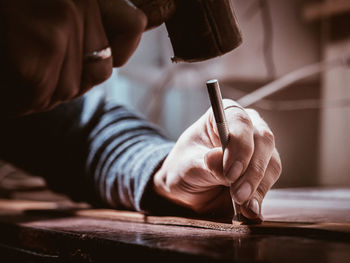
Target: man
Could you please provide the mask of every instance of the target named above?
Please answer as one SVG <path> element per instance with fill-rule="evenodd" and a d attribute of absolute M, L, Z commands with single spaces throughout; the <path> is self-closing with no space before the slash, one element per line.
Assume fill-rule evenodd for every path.
<path fill-rule="evenodd" d="M 281 164 L 274 142 L 273 134 L 266 124 L 255 111 L 242 108 L 230 99 L 224 101 L 230 132 L 230 139 L 224 154 L 222 151 L 212 112 L 208 111 L 182 134 L 175 144 L 162 135 L 156 127 L 123 107 L 109 102 L 99 90 L 93 90 L 81 96 L 92 87 L 108 78 L 114 66 L 122 66 L 135 50 L 147 22 L 145 15 L 126 0 L 29 0 L 0 1 L 1 32 L 4 37 L 1 41 L 1 77 L 0 105 L 2 120 L 0 134 L 0 158 L 38 175 L 45 177 L 50 187 L 70 195 L 73 199 L 88 201 L 96 205 L 135 210 L 156 214 L 181 214 L 192 213 L 204 216 L 232 216 L 232 203 L 229 192 L 231 190 L 236 202 L 242 205 L 242 214 L 251 219 L 260 218 L 262 201 L 268 191 L 280 176 Z"/>

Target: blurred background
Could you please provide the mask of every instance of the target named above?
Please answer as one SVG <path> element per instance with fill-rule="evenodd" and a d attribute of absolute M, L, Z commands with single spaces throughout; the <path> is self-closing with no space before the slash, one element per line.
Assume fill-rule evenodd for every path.
<path fill-rule="evenodd" d="M 243 37 L 243 44 L 231 53 L 210 61 L 191 64 L 175 64 L 171 63 L 172 48 L 164 27 L 145 33 L 137 51 L 129 62 L 117 72 L 106 85 L 111 97 L 139 111 L 152 121 L 160 125 L 174 141 L 185 129 L 208 109 L 209 103 L 205 81 L 211 78 L 219 78 L 224 98 L 237 99 L 277 78 L 311 64 L 326 60 L 347 56 L 350 52 L 350 0 L 340 0 L 313 1 L 307 0 L 232 0 Z M 350 86 L 350 68 L 338 67 L 299 81 L 281 91 L 253 105 L 270 125 L 274 133 L 283 164 L 283 173 L 276 186 L 281 187 L 314 186 L 339 186 L 350 185 Z"/>
<path fill-rule="evenodd" d="M 232 52 L 216 59 L 205 62 L 189 64 L 176 64 L 171 62 L 173 51 L 164 26 L 145 33 L 136 52 L 127 64 L 114 72 L 111 78 L 99 87 L 107 90 L 109 98 L 136 110 L 153 122 L 159 125 L 170 138 L 174 140 L 192 123 L 200 117 L 209 107 L 209 101 L 205 85 L 206 80 L 216 78 L 220 80 L 223 97 L 237 99 L 285 75 L 309 65 L 338 58 L 346 58 L 350 53 L 350 0 L 327 0 L 323 1 L 301 0 L 232 0 L 243 37 L 243 44 Z M 330 69 L 296 82 L 282 90 L 252 105 L 269 124 L 274 133 L 283 164 L 283 174 L 275 187 L 338 186 L 350 186 L 350 67 L 343 66 Z"/>

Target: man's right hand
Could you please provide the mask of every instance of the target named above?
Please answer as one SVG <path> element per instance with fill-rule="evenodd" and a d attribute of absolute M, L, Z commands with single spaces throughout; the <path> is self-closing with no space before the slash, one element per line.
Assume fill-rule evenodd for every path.
<path fill-rule="evenodd" d="M 281 173 L 281 161 L 275 145 L 274 135 L 269 127 L 256 111 L 242 108 L 235 101 L 224 99 L 224 103 L 229 131 L 229 141 L 224 152 L 222 150 L 219 135 L 211 108 L 198 120 L 187 129 L 180 137 L 160 168 L 155 174 L 153 180 L 153 190 L 161 196 L 175 203 L 188 208 L 201 215 L 232 218 L 233 210 L 230 190 L 235 201 L 241 205 L 241 211 L 244 216 L 252 220 L 262 219 L 261 214 L 262 203 L 267 193 L 278 179 Z"/>
<path fill-rule="evenodd" d="M 113 66 L 121 66 L 127 61 L 136 48 L 147 23 L 146 15 L 124 0 L 12 0 L 0 0 L 0 32 L 2 36 L 0 42 L 1 53 L 0 58 L 0 116 L 16 116 L 49 110 L 58 104 L 78 97 L 94 86 L 104 81 L 110 76 Z M 97 61 L 84 61 L 85 54 L 101 50 L 109 46 L 112 48 L 112 57 Z"/>

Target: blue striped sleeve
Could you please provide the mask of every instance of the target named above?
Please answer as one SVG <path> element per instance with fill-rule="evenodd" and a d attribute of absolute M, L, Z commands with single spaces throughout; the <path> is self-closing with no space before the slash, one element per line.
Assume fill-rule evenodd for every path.
<path fill-rule="evenodd" d="M 74 200 L 87 201 L 97 205 L 141 211 L 153 210 L 151 198 L 162 199 L 149 190 L 153 175 L 172 148 L 174 143 L 166 138 L 157 127 L 131 111 L 112 102 L 108 102 L 100 91 L 93 91 L 88 93 L 83 97 L 59 106 L 52 111 L 16 119 L 3 119 L 0 132 L 0 158 L 30 172 L 44 177 L 53 190 L 67 194 Z M 160 203 L 167 204 L 166 199 L 158 202 Z"/>

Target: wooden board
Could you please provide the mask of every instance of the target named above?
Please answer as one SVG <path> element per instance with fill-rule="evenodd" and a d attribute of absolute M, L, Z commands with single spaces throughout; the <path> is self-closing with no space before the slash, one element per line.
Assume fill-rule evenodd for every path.
<path fill-rule="evenodd" d="M 17 255 L 29 255 L 35 258 L 48 258 L 64 262 L 68 260 L 94 262 L 114 261 L 115 257 L 128 257 L 130 262 L 145 258 L 156 261 L 179 262 L 262 262 L 347 262 L 350 257 L 350 189 L 291 189 L 271 191 L 265 201 L 263 208 L 265 222 L 260 225 L 227 224 L 195 219 L 176 217 L 163 217 L 147 216 L 135 212 L 88 208 L 83 204 L 78 205 L 67 201 L 51 202 L 20 200 L 0 200 L 0 246 L 7 251 L 15 251 Z"/>

